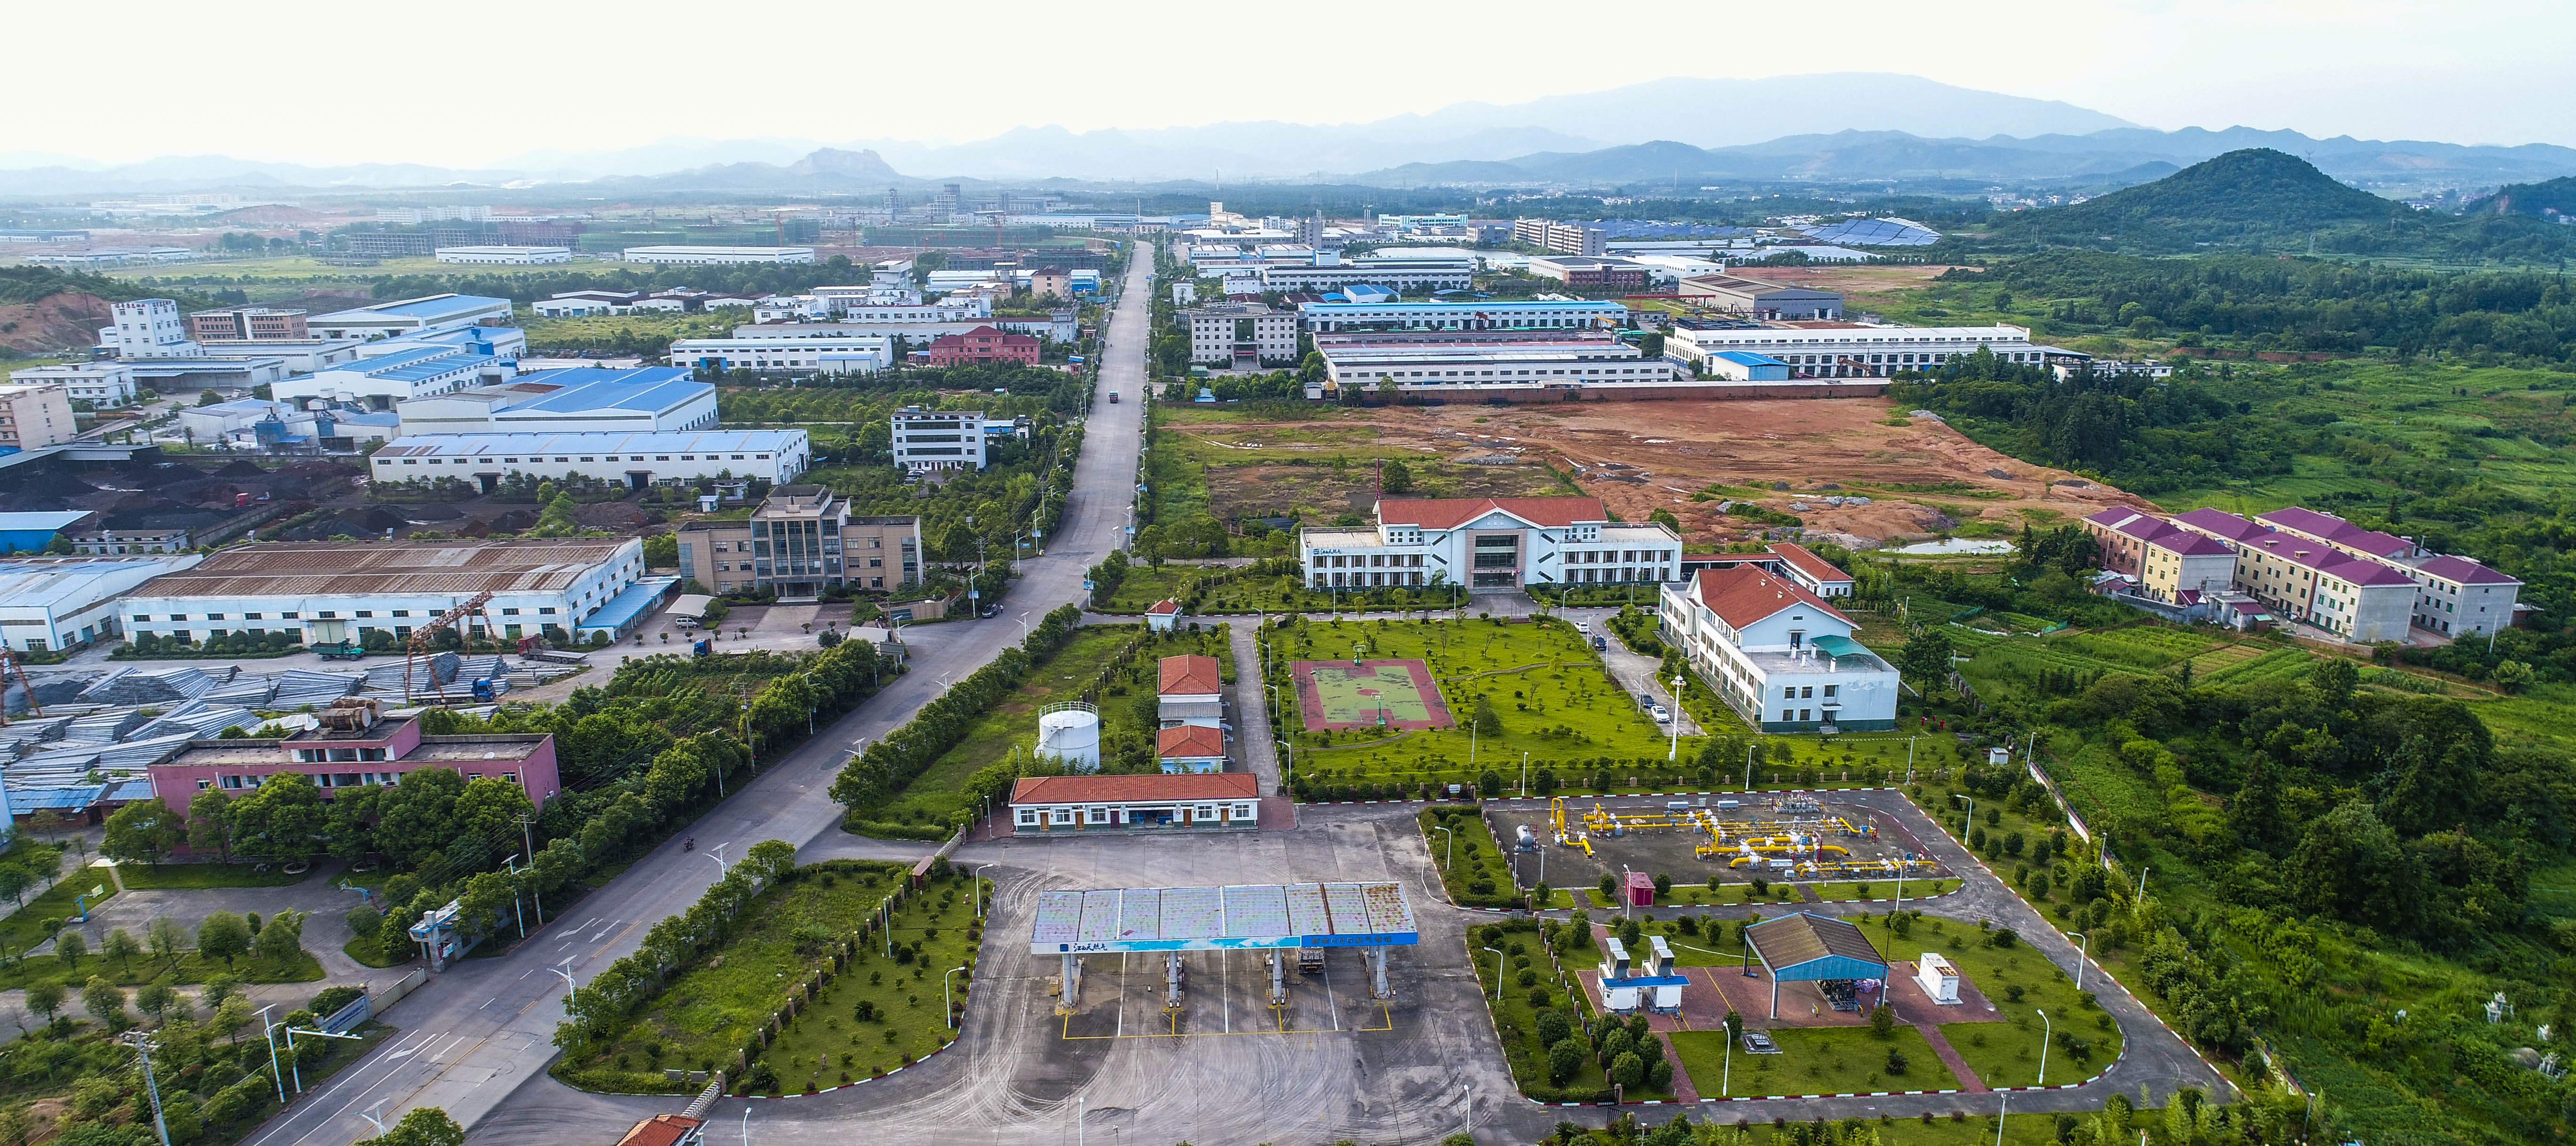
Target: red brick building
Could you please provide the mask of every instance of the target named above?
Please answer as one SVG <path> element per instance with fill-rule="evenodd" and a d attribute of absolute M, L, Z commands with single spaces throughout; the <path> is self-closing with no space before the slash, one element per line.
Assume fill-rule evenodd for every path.
<path fill-rule="evenodd" d="M 1007 363 L 1038 364 L 1040 356 L 1040 340 L 1032 336 L 1008 333 L 992 326 L 980 326 L 961 334 L 943 335 L 934 340 L 929 349 L 929 366 L 940 367 L 970 364 Z"/>

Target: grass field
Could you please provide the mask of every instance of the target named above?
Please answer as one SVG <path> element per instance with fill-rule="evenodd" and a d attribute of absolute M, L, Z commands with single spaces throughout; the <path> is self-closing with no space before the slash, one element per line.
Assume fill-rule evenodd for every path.
<path fill-rule="evenodd" d="M 289 875 L 278 865 L 203 863 L 178 863 L 144 864 L 126 863 L 117 868 L 117 878 L 127 890 L 164 889 L 197 889 L 223 887 L 277 887 L 294 885 L 315 876 L 313 871 Z M 264 865 L 268 870 L 254 870 Z"/>
<path fill-rule="evenodd" d="M 1371 659 L 1347 663 L 1339 661 L 1295 661 L 1289 667 L 1300 699 L 1302 724 L 1309 729 L 1423 729 L 1447 727 L 1455 722 L 1430 683 L 1429 670 L 1420 660 Z"/>
<path fill-rule="evenodd" d="M 963 740 L 939 757 L 873 818 L 891 822 L 943 823 L 954 812 L 971 810 L 961 788 L 975 770 L 1010 758 L 1015 747 L 1024 759 L 1034 750 L 1039 710 L 1052 701 L 1078 699 L 1143 631 L 1139 625 L 1102 625 L 1079 628 L 1064 647 L 1034 669 L 1019 690 L 975 722 Z M 1129 700 L 1139 695 L 1152 699 L 1155 657 L 1187 651 L 1209 651 L 1195 647 L 1182 648 L 1178 638 L 1163 644 L 1149 644 L 1127 668 L 1125 697 L 1102 696 L 1101 710 L 1104 758 L 1117 734 L 1145 735 L 1154 723 L 1140 719 Z"/>
<path fill-rule="evenodd" d="M 104 874 L 78 869 L 41 893 L 27 897 L 23 906 L 0 921 L 0 951 L 21 952 L 54 936 L 62 920 L 76 913 L 78 897 L 95 887 L 105 887 L 106 895 L 91 898 L 88 902 L 94 906 L 115 895 L 117 890 Z"/>
<path fill-rule="evenodd" d="M 299 951 L 295 959 L 278 961 L 242 956 L 229 963 L 207 958 L 189 950 L 174 960 L 158 960 L 142 955 L 121 962 L 94 952 L 68 967 L 54 954 L 35 955 L 11 960 L 0 972 L 0 990 L 22 988 L 40 982 L 56 982 L 75 989 L 94 975 L 123 986 L 136 986 L 163 979 L 175 984 L 199 984 L 216 974 L 229 974 L 247 983 L 287 983 L 321 981 L 326 976 L 318 961 L 310 952 Z"/>
<path fill-rule="evenodd" d="M 1610 1084 L 1591 1051 L 1596 1042 L 1584 1031 L 1584 1021 L 1591 1012 L 1581 990 L 1559 973 L 1533 923 L 1524 919 L 1510 924 L 1487 924 L 1468 931 L 1471 961 L 1501 1039 L 1507 1062 L 1525 1095 L 1541 1101 L 1607 1101 Z M 1538 1014 L 1545 1009 L 1568 1019 L 1571 1039 L 1585 1052 L 1576 1070 L 1562 1079 L 1551 1078 L 1548 1048 L 1541 1039 Z M 1628 1100 L 1670 1099 L 1672 1093 L 1639 1086 L 1626 1090 Z M 1587 946 L 1561 952 L 1559 962 L 1568 969 L 1582 964 L 1591 949 Z M 1483 949 L 1490 947 L 1503 952 L 1509 980 L 1498 985 L 1496 959 Z"/>
<path fill-rule="evenodd" d="M 1453 901 L 1462 905 L 1491 907 L 1507 905 L 1514 899 L 1517 890 L 1508 856 L 1502 852 L 1486 821 L 1472 807 L 1443 806 L 1427 808 L 1417 816 L 1427 851 Z"/>
<path fill-rule="evenodd" d="M 971 987 L 980 923 L 973 914 L 975 897 L 965 876 L 957 874 L 935 883 L 894 913 L 890 956 L 883 944 L 864 950 L 794 1019 L 753 1068 L 756 1079 L 763 1065 L 775 1072 L 783 1091 L 814 1090 L 885 1073 L 929 1054 L 954 1037 L 946 1007 L 963 1004 Z M 984 880 L 983 893 L 988 903 L 992 884 Z"/>
<path fill-rule="evenodd" d="M 1377 461 L 1402 462 L 1415 481 L 1410 497 L 1538 496 L 1563 490 L 1554 476 L 1538 465 L 1471 465 L 1447 459 L 1426 440 L 1379 424 L 1384 413 L 1313 405 L 1267 404 L 1221 408 L 1158 404 L 1155 452 L 1168 458 L 1171 466 L 1153 471 L 1171 489 L 1155 491 L 1159 520 L 1174 520 L 1160 513 L 1210 512 L 1222 519 L 1292 515 L 1307 524 L 1327 524 L 1346 514 L 1365 518 L 1378 494 Z"/>
<path fill-rule="evenodd" d="M 1768 1031 L 1782 1053 L 1759 1055 L 1735 1052 L 1729 1071 L 1725 1030 L 1679 1032 L 1668 1036 L 1701 1097 L 1865 1093 L 1884 1090 L 1946 1089 L 1957 1085 L 1924 1036 L 1910 1026 L 1900 1025 L 1884 1040 L 1865 1027 L 1773 1028 Z M 1904 1056 L 1903 1074 L 1891 1074 L 1890 1051 Z"/>

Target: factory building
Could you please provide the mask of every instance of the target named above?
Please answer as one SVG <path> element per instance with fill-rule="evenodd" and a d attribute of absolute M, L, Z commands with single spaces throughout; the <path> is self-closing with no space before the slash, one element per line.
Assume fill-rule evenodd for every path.
<path fill-rule="evenodd" d="M 190 568 L 203 559 L 196 554 L 170 553 L 138 556 L 8 556 L 0 559 L 0 641 L 16 651 L 40 653 L 75 649 L 122 635 L 120 598 L 158 576 Z"/>
<path fill-rule="evenodd" d="M 1623 304 L 1604 301 L 1561 299 L 1530 301 L 1423 302 L 1309 302 L 1298 305 L 1299 321 L 1309 333 L 1398 331 L 1466 331 L 1538 329 L 1587 330 L 1616 328 L 1626 323 L 1629 313 Z"/>
<path fill-rule="evenodd" d="M 197 739 L 167 760 L 149 766 L 153 792 L 175 813 L 184 814 L 198 793 L 214 789 L 239 798 L 282 772 L 309 776 L 327 801 L 340 789 L 396 784 L 404 773 L 423 767 L 446 768 L 468 781 L 497 779 L 518 785 L 535 806 L 560 793 L 557 759 L 550 733 L 482 733 L 447 736 L 425 736 L 416 718 L 379 715 L 379 700 L 351 697 L 335 703 L 324 713 L 320 726 L 277 739 Z"/>
<path fill-rule="evenodd" d="M 1027 439 L 1031 428 L 1027 419 L 987 418 L 981 411 L 940 411 L 908 406 L 892 414 L 890 448 L 897 464 L 909 470 L 961 468 L 984 469 L 990 443 L 1006 438 Z"/>
<path fill-rule="evenodd" d="M 810 247 L 768 246 L 705 246 L 663 245 L 625 248 L 622 254 L 624 261 L 665 265 L 800 264 L 816 262 L 816 251 Z"/>
<path fill-rule="evenodd" d="M 1297 358 L 1299 316 L 1255 303 L 1222 303 L 1183 313 L 1191 335 L 1191 362 L 1201 364 L 1256 369 L 1265 364 L 1289 364 Z"/>
<path fill-rule="evenodd" d="M 572 260 L 572 252 L 568 247 L 552 246 L 459 246 L 434 248 L 434 257 L 439 263 L 497 265 L 538 265 L 568 263 Z"/>
<path fill-rule="evenodd" d="M 375 304 L 309 318 L 306 325 L 326 339 L 354 338 L 367 340 L 435 333 L 479 325 L 507 323 L 514 314 L 509 299 L 451 294 L 442 294 Z"/>
<path fill-rule="evenodd" d="M 719 422 L 715 386 L 696 380 L 691 370 L 672 367 L 622 369 L 572 367 L 527 373 L 499 385 L 475 387 L 402 401 L 396 404 L 403 434 L 484 434 L 648 432 L 663 433 L 713 429 Z"/>
<path fill-rule="evenodd" d="M 715 371 L 748 370 L 765 373 L 792 372 L 810 374 L 874 374 L 892 365 L 892 338 L 881 332 L 808 336 L 775 334 L 760 327 L 740 328 L 731 339 L 684 339 L 672 341 L 666 360 L 672 366 Z"/>
<path fill-rule="evenodd" d="M 8 376 L 13 384 L 32 386 L 56 385 L 62 387 L 69 402 L 86 402 L 96 409 L 116 408 L 129 404 L 137 398 L 135 363 L 122 360 L 106 359 L 86 362 L 34 367 L 12 371 Z"/>
<path fill-rule="evenodd" d="M 238 631 L 260 636 L 281 631 L 300 641 L 313 621 L 339 621 L 358 641 L 378 629 L 406 641 L 414 629 L 483 593 L 491 593 L 484 620 L 468 619 L 479 639 L 515 640 L 557 629 L 565 638 L 645 575 L 640 541 L 635 539 L 551 539 L 261 543 L 222 550 L 189 569 L 162 574 L 134 589 L 124 602 L 123 624 L 130 635 L 151 634 L 197 641 Z"/>
<path fill-rule="evenodd" d="M 378 481 L 416 481 L 447 477 L 474 481 L 488 495 L 509 475 L 518 472 L 551 479 L 569 473 L 636 488 L 717 478 L 745 478 L 783 485 L 804 473 L 812 462 L 807 432 L 801 429 L 744 431 L 716 430 L 671 432 L 407 434 L 371 454 L 371 478 Z"/>
<path fill-rule="evenodd" d="M 1684 299 L 1713 310 L 1762 321 L 1831 321 L 1843 318 L 1843 297 L 1840 293 L 1733 275 L 1718 274 L 1682 278 L 1678 291 Z"/>
<path fill-rule="evenodd" d="M 399 402 L 507 381 L 516 374 L 514 362 L 485 350 L 437 344 L 409 345 L 376 357 L 363 357 L 307 375 L 284 378 L 271 383 L 274 398 L 297 403 L 317 399 L 391 412 Z"/>
<path fill-rule="evenodd" d="M 1666 386 L 1685 377 L 1680 367 L 1664 359 L 1644 357 L 1640 349 L 1607 333 L 1569 330 L 1528 332 L 1335 334 L 1314 336 L 1314 347 L 1324 358 L 1330 383 L 1372 393 L 1389 381 L 1402 393 L 1455 399 L 1506 398 L 1515 390 L 1538 394 L 1619 386 Z"/>
<path fill-rule="evenodd" d="M 1792 326 L 1754 326 L 1737 323 L 1702 325 L 1684 318 L 1667 337 L 1667 353 L 1695 364 L 1708 355 L 1736 350 L 1766 356 L 1788 366 L 1794 379 L 1888 377 L 1905 372 L 1935 369 L 1941 363 L 1986 349 L 2005 362 L 2038 364 L 2048 359 L 2050 350 L 2031 343 L 2028 329 L 2003 325 L 1983 327 L 1904 327 L 1841 323 Z"/>

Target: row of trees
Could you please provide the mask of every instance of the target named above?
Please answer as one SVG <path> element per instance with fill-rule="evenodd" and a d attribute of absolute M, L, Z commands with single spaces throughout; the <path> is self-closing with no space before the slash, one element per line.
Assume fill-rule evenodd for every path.
<path fill-rule="evenodd" d="M 872 822 L 872 814 L 894 799 L 934 761 L 957 744 L 980 717 L 1018 688 L 1032 668 L 1063 646 L 1080 622 L 1080 609 L 1070 604 L 1048 613 L 1019 646 L 1011 647 L 946 690 L 901 727 L 876 740 L 844 766 L 832 784 L 831 796 L 847 808 L 853 825 L 874 835 L 920 835 L 908 825 Z M 932 831 L 941 836 L 959 824 Z"/>

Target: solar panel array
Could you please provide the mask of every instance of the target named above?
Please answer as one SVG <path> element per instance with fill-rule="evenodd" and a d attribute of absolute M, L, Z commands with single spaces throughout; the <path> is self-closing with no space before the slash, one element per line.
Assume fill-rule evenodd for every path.
<path fill-rule="evenodd" d="M 1895 218 L 1856 218 L 1803 230 L 1808 237 L 1822 242 L 1863 246 L 1920 246 L 1933 244 L 1942 237 L 1939 233 L 1914 222 Z"/>
<path fill-rule="evenodd" d="M 1032 934 L 1032 954 L 1299 947 L 1407 945 L 1418 941 L 1415 919 L 1401 885 L 1390 881 L 1040 892 Z"/>

